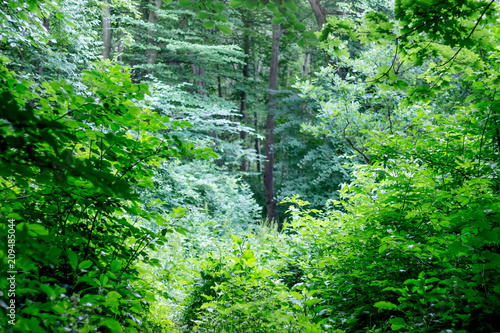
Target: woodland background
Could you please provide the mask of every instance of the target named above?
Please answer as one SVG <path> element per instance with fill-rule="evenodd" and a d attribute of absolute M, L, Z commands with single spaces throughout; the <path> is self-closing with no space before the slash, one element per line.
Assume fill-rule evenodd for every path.
<path fill-rule="evenodd" d="M 500 101 L 499 7 L 495 1 L 455 0 L 386 1 L 382 0 L 331 1 L 310 0 L 152 1 L 116 0 L 1 0 L 0 5 L 0 248 L 0 285 L 1 331 L 13 332 L 500 332 Z M 9 295 L 8 271 L 15 271 L 15 298 Z M 16 318 L 8 317 L 14 301 Z"/>

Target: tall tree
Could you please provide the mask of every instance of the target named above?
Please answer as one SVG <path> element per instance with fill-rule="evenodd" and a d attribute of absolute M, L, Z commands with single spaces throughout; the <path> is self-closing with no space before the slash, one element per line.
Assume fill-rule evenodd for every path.
<path fill-rule="evenodd" d="M 147 64 L 151 66 L 155 64 L 158 51 L 157 46 L 153 45 L 154 41 L 154 29 L 156 30 L 159 17 L 159 13 L 158 12 L 161 8 L 163 0 L 155 0 L 155 8 L 150 8 L 148 22 L 153 27 L 153 31 L 150 32 L 150 36 L 147 41 L 148 48 L 147 51 Z M 148 72 L 152 71 L 149 67 Z"/>
<path fill-rule="evenodd" d="M 249 65 L 250 43 L 250 38 L 248 32 L 245 32 L 243 40 L 244 44 L 243 49 L 246 56 L 245 63 L 243 66 L 243 77 L 245 81 L 249 76 Z M 247 103 L 247 93 L 245 89 L 242 89 L 240 95 L 240 112 L 242 115 L 244 123 L 248 122 Z M 249 164 L 248 160 L 244 158 L 241 163 L 240 168 L 241 171 L 249 171 Z M 247 132 L 242 130 L 240 133 L 240 139 L 245 143 L 247 136 Z"/>
<path fill-rule="evenodd" d="M 103 46 L 102 53 L 103 59 L 109 59 L 111 52 L 111 25 L 110 16 L 111 14 L 109 4 L 107 0 L 103 0 L 102 7 L 103 5 L 102 12 L 102 26 L 103 42 Z"/>
<path fill-rule="evenodd" d="M 272 31 L 271 62 L 270 64 L 269 91 L 268 113 L 266 121 L 266 131 L 265 152 L 266 160 L 264 166 L 264 179 L 265 193 L 267 212 L 267 216 L 270 222 L 274 221 L 278 222 L 278 227 L 281 231 L 282 224 L 279 220 L 275 195 L 273 171 L 274 165 L 274 153 L 273 149 L 274 141 L 275 114 L 277 104 L 276 97 L 278 85 L 278 66 L 279 46 L 281 31 L 279 24 L 272 24 Z"/>

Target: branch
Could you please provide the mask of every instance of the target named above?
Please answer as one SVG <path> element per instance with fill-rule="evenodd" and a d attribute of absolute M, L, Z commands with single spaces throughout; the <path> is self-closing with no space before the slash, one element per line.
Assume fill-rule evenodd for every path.
<path fill-rule="evenodd" d="M 85 251 L 85 255 L 84 260 L 86 260 L 88 256 L 89 252 L 90 245 L 92 237 L 96 222 L 99 211 L 95 211 L 97 212 L 95 213 L 91 228 L 89 235 L 89 236 Z"/>
<path fill-rule="evenodd" d="M 488 4 L 481 14 L 474 27 L 469 34 L 465 39 L 467 39 L 471 37 L 471 36 L 478 26 L 488 8 L 493 4 L 494 0 Z M 445 66 L 448 63 L 456 58 L 459 53 L 463 48 L 463 47 L 464 46 L 460 47 L 452 57 L 445 62 L 436 67 L 437 68 Z"/>
<path fill-rule="evenodd" d="M 364 159 L 367 164 L 372 165 L 372 164 L 369 158 L 359 149 L 354 145 L 350 139 L 348 139 L 345 132 L 347 128 L 350 125 L 349 120 L 347 124 L 343 129 L 343 137 L 355 151 L 359 153 Z"/>
<path fill-rule="evenodd" d="M 356 15 L 356 13 L 352 12 L 346 12 L 335 10 L 324 10 L 325 14 L 334 15 Z"/>

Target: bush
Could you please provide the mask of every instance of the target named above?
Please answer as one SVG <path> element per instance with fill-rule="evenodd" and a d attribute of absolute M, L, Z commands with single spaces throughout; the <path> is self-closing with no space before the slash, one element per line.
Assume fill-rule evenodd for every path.
<path fill-rule="evenodd" d="M 342 200 L 332 204 L 342 209 L 331 209 L 324 213 L 304 210 L 305 203 L 296 198 L 288 200 L 303 208 L 293 209 L 292 228 L 297 234 L 291 246 L 305 269 L 306 284 L 318 290 L 317 295 L 327 310 L 320 317 L 334 327 L 347 331 L 373 330 L 380 332 L 390 329 L 408 332 L 490 332 L 499 330 L 500 256 L 499 240 L 500 230 L 500 200 L 498 196 L 498 178 L 491 175 L 483 166 L 494 163 L 485 156 L 495 157 L 495 145 L 484 145 L 484 124 L 481 120 L 469 121 L 480 111 L 473 109 L 445 117 L 438 115 L 424 125 L 420 133 L 414 132 L 405 137 L 387 136 L 374 141 L 371 151 L 375 164 L 356 167 L 355 180 L 341 191 Z M 481 153 L 484 159 L 482 164 L 475 162 Z"/>
<path fill-rule="evenodd" d="M 137 107 L 133 101 L 144 99 L 148 86 L 132 84 L 128 74 L 117 66 L 86 72 L 83 81 L 87 88 L 87 95 L 75 94 L 72 86 L 63 81 L 43 82 L 40 90 L 26 81 L 20 82 L 2 65 L 0 69 L 0 171 L 0 214 L 2 235 L 8 235 L 7 230 L 14 230 L 15 238 L 0 237 L 1 271 L 16 271 L 16 317 L 14 331 L 25 332 L 81 331 L 106 330 L 113 332 L 129 332 L 148 331 L 148 324 L 140 318 L 154 299 L 147 286 L 135 283 L 140 277 L 135 265 L 139 257 L 145 264 L 158 265 L 158 261 L 150 257 L 148 252 L 164 241 L 164 232 L 154 232 L 135 223 L 139 220 L 165 221 L 159 215 L 143 210 L 136 189 L 151 186 L 152 166 L 166 159 L 191 154 L 200 156 L 189 145 L 166 135 L 154 135 L 141 129 L 147 125 L 151 131 L 168 128 L 163 118 L 147 109 Z M 0 327 L 7 328 L 9 317 L 1 316 Z M 1 279 L 0 290 L 7 290 L 7 280 Z M 8 253 L 16 258 L 8 261 Z"/>

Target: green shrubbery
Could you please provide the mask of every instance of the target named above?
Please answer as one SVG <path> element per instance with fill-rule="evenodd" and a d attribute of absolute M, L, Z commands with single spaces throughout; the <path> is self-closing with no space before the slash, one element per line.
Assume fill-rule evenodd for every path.
<path fill-rule="evenodd" d="M 154 298 L 147 285 L 134 283 L 139 277 L 135 264 L 139 257 L 143 263 L 155 266 L 159 263 L 148 254 L 162 242 L 169 227 L 166 223 L 161 230 L 153 231 L 138 224 L 140 220 L 166 221 L 157 214 L 142 209 L 136 189 L 152 186 L 153 166 L 161 161 L 184 155 L 204 155 L 206 151 L 198 152 L 186 143 L 166 135 L 158 135 L 143 131 L 145 127 L 155 132 L 173 125 L 167 118 L 135 105 L 133 101 L 143 99 L 148 86 L 133 84 L 119 66 L 85 72 L 83 80 L 89 94 L 75 94 L 73 87 L 62 81 L 42 82 L 39 88 L 26 81 L 20 82 L 2 64 L 1 71 L 1 147 L 0 170 L 2 234 L 7 235 L 7 220 L 14 221 L 15 241 L 16 299 L 17 320 L 14 329 L 18 331 L 44 332 L 63 329 L 67 330 L 90 331 L 103 326 L 114 332 L 128 331 L 132 332 L 148 325 L 139 318 Z M 1 253 L 6 258 L 6 238 L 2 236 Z M 8 271 L 7 260 L 0 262 L 2 271 Z M 8 317 L 2 316 L 1 327 L 7 327 Z M 2 290 L 6 290 L 6 280 L 2 279 L 0 285 Z"/>
<path fill-rule="evenodd" d="M 310 259 L 303 258 L 308 283 L 317 288 L 322 300 L 329 308 L 324 317 L 336 327 L 349 331 L 369 330 L 384 331 L 390 328 L 407 332 L 489 332 L 498 330 L 500 307 L 498 296 L 500 289 L 499 232 L 500 200 L 496 192 L 499 181 L 483 169 L 493 161 L 474 162 L 482 149 L 487 151 L 482 134 L 485 123 L 481 121 L 468 122 L 479 110 L 472 109 L 452 117 L 437 116 L 418 133 L 411 133 L 406 137 L 386 137 L 374 142 L 371 152 L 378 161 L 371 165 L 357 167 L 353 184 L 344 186 L 339 204 L 343 209 L 326 211 L 326 216 L 314 217 L 307 211 L 295 210 L 292 228 L 299 233 L 294 247 L 303 253 L 316 254 Z M 304 202 L 294 199 L 299 206 L 305 206 Z M 464 135 L 469 139 L 464 142 Z"/>

